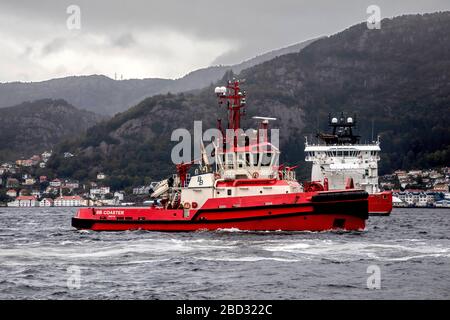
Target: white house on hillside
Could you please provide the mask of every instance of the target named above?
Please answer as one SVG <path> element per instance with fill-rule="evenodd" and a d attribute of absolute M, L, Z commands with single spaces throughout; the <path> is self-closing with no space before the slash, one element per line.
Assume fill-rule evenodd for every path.
<path fill-rule="evenodd" d="M 104 180 L 106 177 L 107 176 L 103 173 L 98 173 L 97 176 L 97 180 Z"/>
<path fill-rule="evenodd" d="M 90 189 L 90 196 L 94 198 L 98 196 L 103 196 L 109 193 L 110 193 L 110 187 L 102 187 L 98 188 L 94 188 Z"/>
<path fill-rule="evenodd" d="M 50 181 L 49 185 L 53 187 L 60 187 L 61 185 L 61 180 L 57 179 L 53 179 L 55 180 Z"/>
<path fill-rule="evenodd" d="M 6 193 L 6 195 L 12 198 L 15 198 L 17 195 L 17 191 L 13 189 L 9 189 Z"/>
<path fill-rule="evenodd" d="M 115 192 L 113 196 L 114 198 L 115 199 L 119 201 L 123 201 L 124 199 L 124 193 L 122 192 Z"/>

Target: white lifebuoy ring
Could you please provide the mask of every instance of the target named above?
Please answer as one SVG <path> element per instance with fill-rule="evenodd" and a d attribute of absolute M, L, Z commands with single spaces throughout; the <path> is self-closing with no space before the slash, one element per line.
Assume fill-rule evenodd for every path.
<path fill-rule="evenodd" d="M 258 172 L 254 172 L 252 175 L 253 178 L 256 179 L 259 177 L 259 173 Z"/>
<path fill-rule="evenodd" d="M 191 207 L 189 202 L 185 202 L 183 205 L 184 210 L 185 209 L 189 209 Z"/>

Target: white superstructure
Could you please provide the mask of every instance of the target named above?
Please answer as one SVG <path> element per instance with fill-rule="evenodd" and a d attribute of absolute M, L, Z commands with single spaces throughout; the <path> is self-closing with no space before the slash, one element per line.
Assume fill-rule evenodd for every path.
<path fill-rule="evenodd" d="M 311 181 L 315 181 L 324 184 L 326 178 L 328 181 L 328 187 L 330 190 L 337 189 L 345 189 L 348 178 L 352 178 L 355 188 L 364 190 L 371 194 L 379 192 L 378 177 L 378 162 L 380 159 L 380 143 L 379 139 L 371 144 L 359 144 L 359 137 L 353 135 L 351 129 L 355 123 L 354 118 L 341 116 L 341 118 L 330 118 L 330 126 L 334 128 L 333 134 L 318 135 L 324 143 L 310 144 L 306 138 L 305 149 L 305 160 L 312 163 L 312 168 Z"/>

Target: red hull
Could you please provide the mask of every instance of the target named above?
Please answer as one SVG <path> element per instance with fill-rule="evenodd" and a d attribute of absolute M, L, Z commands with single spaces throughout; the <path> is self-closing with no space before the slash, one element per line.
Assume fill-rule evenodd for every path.
<path fill-rule="evenodd" d="M 157 231 L 184 231 L 211 230 L 235 228 L 240 230 L 263 231 L 274 231 L 278 230 L 289 231 L 320 231 L 336 229 L 355 230 L 363 230 L 368 216 L 368 208 L 367 193 L 358 191 L 305 193 L 263 196 L 219 198 L 210 199 L 199 209 L 195 210 L 148 208 L 90 208 L 80 209 L 77 214 L 72 220 L 72 226 L 78 229 L 87 229 L 99 231 L 118 231 L 138 229 Z"/>
<path fill-rule="evenodd" d="M 348 215 L 320 215 L 310 216 L 306 215 L 302 216 L 293 214 L 292 216 L 277 217 L 272 219 L 258 219 L 251 221 L 237 221 L 227 222 L 223 221 L 208 223 L 170 223 L 172 224 L 153 222 L 139 223 L 133 222 L 111 223 L 96 222 L 88 229 L 98 231 L 114 231 L 137 230 L 162 231 L 168 231 L 172 232 L 177 231 L 220 230 L 218 229 L 236 229 L 250 231 L 321 231 L 337 229 L 354 230 L 364 230 L 365 226 L 365 220 Z M 346 222 L 336 225 L 336 220 L 341 220 Z"/>
<path fill-rule="evenodd" d="M 370 215 L 386 215 L 386 216 L 390 215 L 393 206 L 392 205 L 392 192 L 388 191 L 384 191 L 386 192 L 382 192 L 374 194 L 370 194 L 368 198 L 369 212 Z"/>

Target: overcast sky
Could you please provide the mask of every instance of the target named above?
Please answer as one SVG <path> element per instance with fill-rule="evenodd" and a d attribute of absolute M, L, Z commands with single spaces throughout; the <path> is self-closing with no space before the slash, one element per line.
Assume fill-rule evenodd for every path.
<path fill-rule="evenodd" d="M 116 72 L 119 78 L 122 73 L 124 79 L 157 77 L 176 78 L 196 69 L 216 64 L 228 64 L 237 63 L 261 53 L 316 37 L 336 33 L 356 23 L 366 21 L 368 15 L 365 10 L 373 3 L 380 7 L 382 18 L 406 14 L 450 10 L 450 0 L 313 0 L 309 1 L 297 0 L 226 0 L 222 1 L 208 0 L 127 0 L 123 1 L 107 0 L 0 0 L 0 82 L 19 81 L 35 81 L 72 75 L 104 74 L 112 78 Z M 69 5 L 78 5 L 81 10 L 81 30 L 70 30 L 66 27 L 70 15 L 66 12 Z"/>

